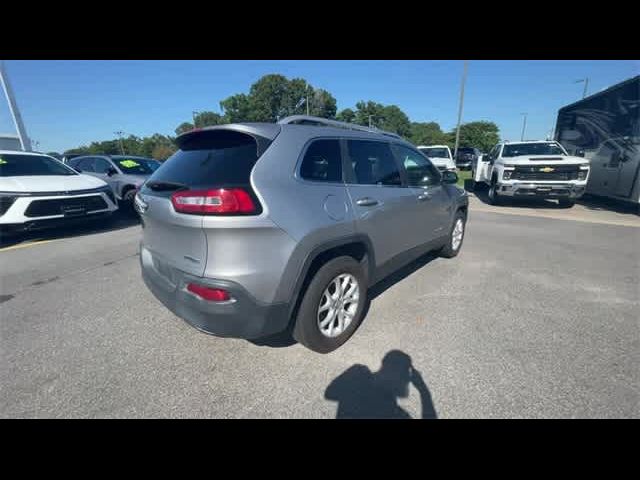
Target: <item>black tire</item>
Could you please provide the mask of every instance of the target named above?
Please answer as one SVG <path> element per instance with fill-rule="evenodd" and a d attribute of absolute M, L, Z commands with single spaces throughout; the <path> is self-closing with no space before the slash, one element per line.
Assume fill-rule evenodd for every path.
<path fill-rule="evenodd" d="M 136 190 L 134 188 L 130 188 L 125 191 L 121 203 L 121 207 L 127 212 L 125 213 L 133 214 L 137 215 L 137 212 L 134 207 L 134 199 L 136 194 Z"/>
<path fill-rule="evenodd" d="M 487 192 L 487 197 L 489 204 L 494 205 L 500 205 L 500 197 L 498 192 L 497 177 L 492 177 L 491 184 Z"/>
<path fill-rule="evenodd" d="M 458 211 L 455 215 L 452 224 L 450 228 L 448 237 L 447 244 L 443 246 L 441 250 L 438 252 L 440 256 L 447 258 L 452 258 L 457 256 L 461 249 L 463 244 L 466 231 L 466 216 L 464 212 Z M 459 219 L 462 221 L 462 238 L 458 246 L 454 250 L 453 243 L 453 233 Z"/>
<path fill-rule="evenodd" d="M 558 200 L 559 206 L 565 208 L 571 208 L 575 205 L 575 201 L 571 199 L 561 198 L 559 199 Z"/>
<path fill-rule="evenodd" d="M 352 257 L 342 256 L 330 260 L 317 271 L 306 289 L 296 316 L 293 332 L 293 337 L 300 343 L 311 350 L 320 353 L 326 354 L 340 347 L 351 337 L 362 321 L 367 301 L 367 290 L 366 277 L 360 263 Z M 322 333 L 318 324 L 318 309 L 325 290 L 336 276 L 345 273 L 353 275 L 358 283 L 359 291 L 359 301 L 352 320 L 342 333 L 335 337 L 328 337 Z"/>

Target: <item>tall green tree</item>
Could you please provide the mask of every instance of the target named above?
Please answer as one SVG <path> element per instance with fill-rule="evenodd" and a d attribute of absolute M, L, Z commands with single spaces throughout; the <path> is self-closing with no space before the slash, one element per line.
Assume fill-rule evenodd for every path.
<path fill-rule="evenodd" d="M 219 125 L 225 123 L 223 117 L 219 114 L 214 112 L 208 111 L 198 112 L 194 117 L 195 127 L 198 128 L 203 128 L 203 127 Z"/>
<path fill-rule="evenodd" d="M 416 145 L 431 145 L 447 143 L 448 137 L 442 130 L 440 126 L 437 122 L 412 122 L 410 131 L 409 140 Z"/>
<path fill-rule="evenodd" d="M 249 97 L 244 94 L 235 94 L 221 101 L 220 106 L 224 113 L 224 119 L 225 123 L 232 123 L 253 121 L 253 116 L 251 110 L 251 103 Z"/>
<path fill-rule="evenodd" d="M 175 130 L 176 135 L 181 135 L 181 134 L 194 129 L 195 128 L 193 124 L 194 123 L 186 122 L 182 122 Z"/>
<path fill-rule="evenodd" d="M 309 114 L 326 118 L 335 118 L 337 107 L 336 99 L 326 90 L 313 88 L 305 79 L 299 78 L 288 79 L 284 76 L 279 74 L 270 74 L 262 77 L 251 86 L 248 94 L 238 94 L 228 97 L 219 103 L 224 112 L 224 122 L 228 123 L 252 121 L 265 122 L 274 122 L 287 116 L 307 113 L 307 101 L 309 105 Z"/>
<path fill-rule="evenodd" d="M 475 121 L 467 123 L 461 125 L 460 130 L 460 138 L 459 145 L 465 147 L 474 147 L 479 149 L 487 153 L 494 145 L 500 141 L 499 128 L 494 122 L 486 121 Z M 455 144 L 455 129 L 449 133 L 449 141 Z"/>
<path fill-rule="evenodd" d="M 336 118 L 337 120 L 350 123 L 355 123 L 355 119 L 356 115 L 354 111 L 350 108 L 346 108 L 337 113 Z"/>

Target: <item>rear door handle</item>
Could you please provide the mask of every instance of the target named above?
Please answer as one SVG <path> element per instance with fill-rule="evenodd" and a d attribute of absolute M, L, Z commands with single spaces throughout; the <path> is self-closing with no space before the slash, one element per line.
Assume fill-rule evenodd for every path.
<path fill-rule="evenodd" d="M 432 198 L 431 194 L 425 192 L 421 194 L 417 197 L 419 201 L 424 201 L 428 200 Z"/>
<path fill-rule="evenodd" d="M 357 205 L 362 206 L 373 206 L 378 204 L 378 201 L 369 197 L 366 197 L 359 199 L 356 201 Z"/>

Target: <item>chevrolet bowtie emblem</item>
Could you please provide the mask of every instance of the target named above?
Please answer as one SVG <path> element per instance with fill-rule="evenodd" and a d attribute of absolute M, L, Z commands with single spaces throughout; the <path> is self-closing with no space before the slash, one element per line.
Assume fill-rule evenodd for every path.
<path fill-rule="evenodd" d="M 553 172 L 555 169 L 551 167 L 544 167 L 540 169 L 541 172 L 548 173 Z"/>

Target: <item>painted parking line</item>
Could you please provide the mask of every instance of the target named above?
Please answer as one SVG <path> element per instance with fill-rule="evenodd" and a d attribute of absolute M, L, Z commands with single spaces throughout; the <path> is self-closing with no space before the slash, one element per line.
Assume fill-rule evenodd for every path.
<path fill-rule="evenodd" d="M 57 241 L 58 239 L 52 239 L 48 240 L 44 240 L 36 241 L 14 245 L 8 247 L 2 248 L 0 248 L 0 252 L 24 248 L 43 244 Z"/>

